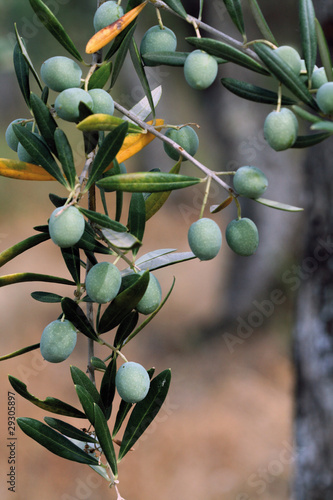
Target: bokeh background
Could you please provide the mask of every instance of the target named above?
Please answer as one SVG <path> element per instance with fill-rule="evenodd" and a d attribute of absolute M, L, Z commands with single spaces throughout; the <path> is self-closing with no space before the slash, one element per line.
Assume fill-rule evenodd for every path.
<path fill-rule="evenodd" d="M 275 211 L 250 201 L 243 203 L 243 215 L 254 219 L 259 227 L 261 242 L 256 256 L 248 258 L 235 257 L 225 243 L 218 257 L 210 262 L 193 261 L 155 272 L 166 294 L 176 276 L 176 286 L 167 303 L 152 323 L 125 349 L 127 358 L 160 370 L 172 368 L 172 384 L 166 403 L 151 427 L 120 466 L 120 492 L 126 500 L 174 499 L 209 500 L 286 500 L 290 498 L 290 480 L 295 456 L 292 433 L 293 403 L 293 375 L 291 345 L 294 300 L 299 285 L 297 279 L 304 222 L 302 215 Z M 253 83 L 262 81 L 258 76 L 227 64 L 220 67 L 218 79 L 207 92 L 197 92 L 186 86 L 181 68 L 160 67 L 147 69 L 151 87 L 162 85 L 163 93 L 157 115 L 174 124 L 189 122 L 199 124 L 200 147 L 196 158 L 216 170 L 231 170 L 250 163 L 264 169 L 270 182 L 266 197 L 297 206 L 302 206 L 302 163 L 305 152 L 272 152 L 263 139 L 263 121 L 271 107 L 254 105 L 235 97 L 221 87 L 221 76 L 241 77 Z M 65 461 L 53 455 L 26 436 L 17 428 L 15 499 L 47 498 L 53 500 L 115 498 L 115 492 L 108 490 L 104 481 L 86 466 Z M 6 127 L 15 118 L 29 116 L 16 82 L 12 61 L 15 22 L 38 71 L 44 59 L 56 55 L 67 55 L 46 30 L 40 27 L 27 0 L 0 1 L 0 157 L 16 158 L 3 139 Z M 30 392 L 40 398 L 57 397 L 75 406 L 79 405 L 69 372 L 71 363 L 85 370 L 86 340 L 80 337 L 76 350 L 68 361 L 54 366 L 43 361 L 38 350 L 0 364 L 1 411 L 0 490 L 2 499 L 12 498 L 13 494 L 7 490 L 8 457 L 7 438 L 7 393 L 12 390 L 6 375 L 11 374 L 26 383 Z M 1 333 L 1 355 L 38 342 L 43 328 L 59 315 L 59 306 L 37 303 L 30 297 L 31 291 L 42 290 L 66 294 L 66 287 L 41 283 L 24 283 L 0 289 Z M 33 227 L 46 222 L 53 208 L 48 196 L 50 192 L 65 196 L 63 189 L 51 182 L 39 183 L 0 178 L 0 251 L 33 234 Z M 198 216 L 203 196 L 202 190 L 196 187 L 173 194 L 158 215 L 148 221 L 142 254 L 158 247 L 188 251 L 187 229 Z M 96 2 L 92 0 L 49 0 L 48 4 L 59 18 L 82 53 L 89 37 L 93 34 L 92 19 Z M 2 274 L 27 271 L 67 276 L 68 273 L 53 242 L 45 242 L 6 265 Z M 261 5 L 280 44 L 290 44 L 300 49 L 296 1 L 271 2 L 263 0 Z M 115 100 L 128 107 L 134 105 L 144 94 L 128 60 L 112 93 Z M 173 163 L 164 153 L 162 146 L 157 140 L 127 163 L 127 170 L 170 169 Z M 238 36 L 231 24 L 221 0 L 207 2 L 205 21 L 232 36 Z M 163 13 L 163 21 L 177 33 L 180 50 L 192 50 L 184 38 L 193 34 L 193 28 L 173 17 Z M 16 415 L 42 419 L 46 413 L 16 395 Z M 150 5 L 141 17 L 135 35 L 138 44 L 146 29 L 157 22 L 154 10 Z M 81 137 L 66 124 L 62 124 L 71 137 L 78 168 L 83 166 Z M 214 217 L 222 229 L 237 215 L 234 205 Z M 220 203 L 227 195 L 214 186 L 208 205 Z M 249 39 L 258 37 L 245 1 Z M 199 1 L 183 1 L 189 13 L 197 15 Z M 198 173 L 191 166 L 184 164 L 184 172 Z"/>

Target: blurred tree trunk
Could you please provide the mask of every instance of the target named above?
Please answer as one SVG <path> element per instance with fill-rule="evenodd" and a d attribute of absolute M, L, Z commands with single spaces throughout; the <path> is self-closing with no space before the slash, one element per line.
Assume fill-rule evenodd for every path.
<path fill-rule="evenodd" d="M 295 435 L 296 457 L 294 487 L 295 500 L 331 500 L 333 496 L 333 257 L 333 173 L 332 166 L 333 144 L 332 139 L 309 151 L 304 167 L 307 202 L 306 232 L 303 258 L 300 264 L 299 284 L 294 335 L 294 356 L 296 377 L 295 396 Z M 327 2 L 318 1 L 315 6 L 317 16 L 320 20 L 327 35 L 330 46 L 333 47 L 332 30 L 333 12 L 332 3 L 328 9 Z"/>

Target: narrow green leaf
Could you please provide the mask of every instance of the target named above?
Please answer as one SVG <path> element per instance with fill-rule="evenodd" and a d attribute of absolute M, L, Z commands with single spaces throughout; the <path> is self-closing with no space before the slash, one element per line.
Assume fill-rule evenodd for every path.
<path fill-rule="evenodd" d="M 65 176 L 71 189 L 75 187 L 77 180 L 77 176 L 74 161 L 72 149 L 65 133 L 61 129 L 57 128 L 54 133 L 54 138 L 57 154 L 60 162 Z"/>
<path fill-rule="evenodd" d="M 92 465 L 98 465 L 99 463 L 96 458 L 86 453 L 64 436 L 43 423 L 31 418 L 18 417 L 17 422 L 22 431 L 54 454 L 66 459 L 80 463 Z"/>
<path fill-rule="evenodd" d="M 301 208 L 282 203 L 269 200 L 262 198 L 257 198 L 252 200 L 255 201 L 259 203 L 275 209 L 278 209 L 284 211 L 296 212 L 303 211 L 303 208 Z"/>
<path fill-rule="evenodd" d="M 165 203 L 169 197 L 172 191 L 165 191 L 158 193 L 150 193 L 148 197 L 145 201 L 146 221 L 148 220 L 160 210 Z M 179 174 L 180 169 L 181 165 L 181 161 L 178 161 L 171 169 L 169 173 L 174 174 Z"/>
<path fill-rule="evenodd" d="M 103 362 L 100 358 L 93 356 L 92 356 L 90 361 L 95 370 L 100 371 L 104 373 L 106 371 L 107 367 L 104 361 Z"/>
<path fill-rule="evenodd" d="M 184 66 L 186 59 L 190 52 L 183 52 L 161 51 L 158 52 L 154 52 L 150 53 L 142 54 L 142 58 L 146 66 L 158 66 L 163 65 L 174 66 L 178 67 L 179 66 Z"/>
<path fill-rule="evenodd" d="M 99 253 L 108 255 L 112 255 L 113 253 L 110 249 L 104 246 L 98 241 L 95 238 L 95 236 L 89 228 L 88 223 L 84 232 L 83 235 L 77 244 L 78 247 L 83 249 L 86 252 Z"/>
<path fill-rule="evenodd" d="M 48 148 L 39 137 L 25 128 L 14 124 L 13 129 L 19 141 L 22 145 L 27 151 L 33 159 L 36 164 L 41 166 L 51 175 L 56 179 L 63 185 L 67 188 L 67 183 L 60 169 L 50 151 Z"/>
<path fill-rule="evenodd" d="M 214 56 L 220 57 L 241 66 L 253 71 L 266 75 L 268 74 L 267 70 L 263 66 L 253 59 L 248 55 L 241 51 L 223 42 L 215 40 L 216 39 L 207 38 L 187 37 L 186 40 L 192 45 L 194 45 L 197 49 L 201 49 Z"/>
<path fill-rule="evenodd" d="M 128 123 L 128 133 L 134 133 L 143 132 L 142 128 L 135 124 L 129 123 L 128 120 L 123 119 L 109 114 L 96 113 L 87 117 L 82 121 L 77 124 L 77 128 L 82 131 L 92 131 L 96 130 L 101 131 L 110 131 L 116 129 L 120 125 L 124 123 Z"/>
<path fill-rule="evenodd" d="M 120 46 L 115 59 L 111 79 L 111 89 L 115 84 L 120 72 L 123 65 L 131 43 L 132 43 L 133 36 L 137 25 L 135 22 L 128 31 L 123 39 L 121 46 Z"/>
<path fill-rule="evenodd" d="M 333 133 L 333 123 L 332 121 L 328 121 L 320 120 L 320 121 L 312 125 L 311 128 L 313 130 L 324 130 L 328 132 Z"/>
<path fill-rule="evenodd" d="M 255 85 L 244 82 L 231 78 L 222 78 L 221 81 L 222 85 L 228 90 L 234 94 L 242 98 L 255 102 L 266 104 L 271 104 L 275 105 L 278 101 L 278 95 L 277 93 L 260 87 Z M 281 105 L 291 105 L 296 103 L 296 101 L 286 96 L 282 96 Z"/>
<path fill-rule="evenodd" d="M 315 19 L 315 24 L 318 46 L 319 52 L 322 63 L 325 69 L 325 71 L 328 81 L 333 81 L 332 59 L 331 58 L 330 52 L 326 38 L 322 28 L 318 20 L 319 19 Z"/>
<path fill-rule="evenodd" d="M 103 228 L 111 229 L 117 232 L 124 233 L 122 232 L 127 232 L 127 227 L 120 223 L 111 219 L 111 218 L 106 215 L 79 207 L 79 210 L 90 220 L 99 226 Z"/>
<path fill-rule="evenodd" d="M 45 303 L 60 303 L 63 297 L 57 294 L 48 292 L 39 291 L 31 292 L 31 296 L 34 300 Z"/>
<path fill-rule="evenodd" d="M 161 172 L 135 172 L 133 173 L 121 174 L 102 179 L 96 183 L 98 187 L 102 187 L 106 191 L 114 191 L 118 190 L 132 192 L 158 192 L 184 188 L 194 185 L 202 181 L 200 178 L 193 177 L 176 174 L 165 173 Z"/>
<path fill-rule="evenodd" d="M 333 132 L 333 127 L 331 131 L 332 132 L 328 132 L 313 134 L 301 136 L 298 136 L 295 142 L 292 147 L 293 148 L 300 148 L 311 147 L 325 140 L 330 137 Z"/>
<path fill-rule="evenodd" d="M 160 409 L 167 395 L 169 389 L 171 377 L 171 370 L 164 370 L 151 381 L 149 392 L 143 400 L 136 404 L 132 412 L 126 427 L 119 452 L 118 461 L 119 463 L 122 459 L 144 432 L 156 416 Z"/>
<path fill-rule="evenodd" d="M 122 292 L 118 294 L 116 298 L 111 302 L 105 310 L 99 322 L 98 330 L 101 334 L 111 330 L 120 324 L 120 323 L 136 306 L 143 296 L 147 288 L 149 281 L 149 272 L 147 271 L 131 286 L 127 288 Z"/>
<path fill-rule="evenodd" d="M 318 109 L 317 103 L 307 88 L 298 75 L 295 74 L 288 64 L 283 61 L 273 50 L 262 42 L 254 44 L 254 50 L 265 64 L 273 76 L 274 76 L 282 83 L 297 97 L 306 104 L 316 110 Z"/>
<path fill-rule="evenodd" d="M 75 301 L 68 297 L 64 297 L 61 302 L 62 309 L 64 313 L 66 318 L 83 334 L 89 338 L 93 340 L 98 341 L 98 337 L 93 327 L 90 323 L 88 319 L 81 308 Z"/>
<path fill-rule="evenodd" d="M 94 89 L 97 88 L 104 88 L 107 82 L 110 77 L 112 69 L 112 62 L 110 61 L 108 62 L 104 62 L 92 75 L 89 80 L 88 85 L 88 90 Z"/>
<path fill-rule="evenodd" d="M 52 397 L 48 397 L 44 400 L 41 400 L 31 394 L 27 390 L 27 385 L 18 379 L 10 375 L 9 376 L 9 381 L 12 386 L 17 393 L 25 399 L 26 399 L 35 405 L 47 411 L 61 415 L 76 418 L 86 418 L 84 414 L 79 410 L 68 404 L 58 399 Z"/>
<path fill-rule="evenodd" d="M 245 31 L 244 22 L 241 4 L 240 0 L 223 0 L 229 15 L 234 24 L 243 37 L 245 36 Z"/>
<path fill-rule="evenodd" d="M 139 317 L 139 313 L 136 311 L 132 311 L 123 319 L 118 328 L 114 340 L 114 344 L 119 350 L 126 339 L 132 332 L 135 328 L 138 322 Z"/>
<path fill-rule="evenodd" d="M 44 417 L 44 421 L 51 427 L 67 437 L 81 441 L 85 443 L 89 442 L 90 443 L 98 443 L 98 441 L 88 434 L 66 422 L 62 421 L 62 420 L 51 417 Z"/>
<path fill-rule="evenodd" d="M 116 357 L 112 357 L 112 358 L 104 373 L 101 383 L 100 390 L 100 396 L 103 406 L 105 409 L 104 413 L 106 420 L 110 420 L 109 419 L 111 415 L 112 405 L 115 393 L 115 379 L 117 367 L 116 362 Z"/>
<path fill-rule="evenodd" d="M 14 68 L 19 87 L 26 103 L 29 109 L 30 107 L 30 94 L 29 71 L 29 67 L 22 53 L 18 44 L 16 43 L 13 53 L 13 58 Z"/>
<path fill-rule="evenodd" d="M 80 54 L 72 41 L 61 24 L 49 8 L 42 0 L 29 0 L 31 6 L 34 11 L 39 19 L 46 28 L 57 40 L 71 55 L 79 61 L 82 62 L 83 60 Z"/>
<path fill-rule="evenodd" d="M 133 65 L 145 94 L 148 100 L 151 110 L 153 116 L 155 119 L 155 108 L 150 87 L 145 71 L 142 61 L 140 53 L 136 43 L 134 39 L 132 39 L 132 42 L 129 48 L 131 58 Z"/>
<path fill-rule="evenodd" d="M 13 358 L 19 356 L 23 354 L 39 348 L 40 344 L 38 343 L 20 349 L 6 355 L 0 356 L 0 361 L 1 361 Z"/>
<path fill-rule="evenodd" d="M 92 397 L 86 388 L 80 385 L 75 385 L 75 389 L 81 405 L 83 409 L 85 416 L 89 421 L 93 426 L 94 424 L 94 402 Z"/>
<path fill-rule="evenodd" d="M 80 253 L 78 248 L 73 246 L 68 248 L 61 248 L 61 252 L 65 263 L 75 283 L 78 285 L 80 284 L 80 271 L 81 267 L 80 258 Z"/>
<path fill-rule="evenodd" d="M 0 267 L 24 252 L 49 239 L 50 239 L 49 235 L 44 233 L 34 235 L 25 239 L 0 253 Z"/>
<path fill-rule="evenodd" d="M 307 70 L 309 80 L 310 79 L 316 62 L 317 54 L 317 39 L 315 23 L 315 13 L 313 5 L 312 0 L 300 0 L 299 5 L 299 10 L 300 28 L 302 47 L 305 63 Z"/>
<path fill-rule="evenodd" d="M 115 231 L 108 229 L 102 229 L 103 236 L 109 241 L 112 246 L 117 248 L 129 250 L 137 246 L 141 246 L 141 242 L 135 236 L 128 232 L 121 232 Z"/>
<path fill-rule="evenodd" d="M 116 156 L 122 145 L 127 133 L 128 127 L 128 123 L 125 122 L 112 131 L 106 136 L 99 149 L 97 153 L 94 161 L 92 165 L 91 172 L 84 191 L 88 191 L 91 185 L 96 182 L 105 170 Z"/>
<path fill-rule="evenodd" d="M 37 281 L 57 283 L 60 284 L 72 285 L 76 284 L 72 281 L 65 279 L 53 276 L 36 273 L 24 272 L 26 273 L 18 273 L 2 276 L 0 278 L 0 287 L 8 285 L 17 283 Z"/>
<path fill-rule="evenodd" d="M 57 151 L 54 138 L 54 134 L 56 130 L 57 125 L 48 108 L 41 98 L 32 92 L 30 96 L 30 102 L 32 111 L 38 127 L 40 133 L 44 138 L 53 153 L 57 155 Z"/>
<path fill-rule="evenodd" d="M 169 250 L 171 251 L 161 255 L 144 261 L 136 262 L 142 271 L 148 269 L 151 271 L 179 263 L 194 259 L 195 257 L 192 252 L 170 253 L 174 250 Z M 124 276 L 132 271 L 129 269 L 127 269 L 122 272 L 123 277 Z"/>
<path fill-rule="evenodd" d="M 98 392 L 94 384 L 86 374 L 81 370 L 77 367 L 71 365 L 70 370 L 72 379 L 75 385 L 79 385 L 85 388 L 88 392 L 92 399 L 94 403 L 99 404 L 100 400 L 100 397 Z"/>
<path fill-rule="evenodd" d="M 145 202 L 143 194 L 134 192 L 132 194 L 129 209 L 128 222 L 128 226 L 131 233 L 140 241 L 142 241 L 145 229 L 146 217 Z M 137 253 L 139 247 L 135 246 L 132 251 L 134 257 Z"/>
<path fill-rule="evenodd" d="M 132 403 L 128 403 L 123 400 L 121 400 L 117 414 L 114 426 L 112 433 L 112 437 L 114 438 L 120 429 L 128 413 L 132 407 Z"/>
<path fill-rule="evenodd" d="M 187 18 L 187 14 L 180 0 L 165 0 L 165 4 L 168 6 L 175 12 L 185 19 Z"/>
<path fill-rule="evenodd" d="M 114 475 L 117 476 L 117 461 L 114 449 L 113 444 L 112 438 L 107 424 L 107 421 L 100 408 L 98 405 L 94 404 L 94 412 L 95 421 L 94 425 L 97 438 L 102 449 L 104 455 Z"/>
<path fill-rule="evenodd" d="M 21 52 L 25 59 L 29 67 L 29 69 L 33 75 L 41 91 L 43 91 L 43 87 L 37 72 L 36 71 L 31 60 L 27 51 L 25 45 L 23 38 L 21 38 L 18 32 L 16 23 L 14 23 L 14 27 L 15 31 L 16 39 L 21 51 Z"/>
<path fill-rule="evenodd" d="M 257 0 L 249 0 L 250 7 L 255 21 L 258 28 L 261 33 L 266 40 L 269 41 L 275 45 L 278 45 L 268 25 L 258 4 Z"/>
<path fill-rule="evenodd" d="M 308 121 L 312 123 L 316 123 L 322 121 L 322 118 L 307 111 L 299 106 L 293 104 L 292 109 L 294 112 L 296 114 L 303 119 Z"/>

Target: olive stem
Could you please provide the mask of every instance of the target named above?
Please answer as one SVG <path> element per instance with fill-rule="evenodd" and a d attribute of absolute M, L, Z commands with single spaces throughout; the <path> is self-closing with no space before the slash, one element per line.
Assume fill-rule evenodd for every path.
<path fill-rule="evenodd" d="M 111 349 L 114 353 L 118 355 L 127 363 L 128 361 L 126 357 L 121 353 L 121 351 L 110 344 L 102 340 L 99 340 L 99 343 L 102 345 L 104 345 Z"/>
<path fill-rule="evenodd" d="M 211 181 L 212 180 L 211 177 L 208 177 L 203 201 L 199 217 L 199 219 L 203 217 L 204 210 L 207 203 L 208 198 L 210 189 Z"/>

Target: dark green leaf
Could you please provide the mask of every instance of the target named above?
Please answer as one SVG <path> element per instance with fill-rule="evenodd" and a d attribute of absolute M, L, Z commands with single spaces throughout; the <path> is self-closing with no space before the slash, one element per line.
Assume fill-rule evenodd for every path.
<path fill-rule="evenodd" d="M 70 367 L 71 375 L 72 379 L 75 385 L 79 385 L 83 387 L 87 390 L 91 397 L 94 402 L 98 404 L 100 401 L 100 397 L 98 392 L 94 384 L 86 374 L 81 370 L 77 367 L 73 366 Z"/>
<path fill-rule="evenodd" d="M 61 252 L 66 265 L 73 279 L 78 286 L 80 283 L 80 256 L 79 249 L 76 247 L 70 247 L 68 248 L 61 248 Z"/>
<path fill-rule="evenodd" d="M 143 296 L 147 288 L 149 281 L 149 272 L 147 271 L 131 286 L 127 288 L 122 292 L 118 294 L 116 298 L 111 302 L 105 310 L 100 320 L 98 329 L 100 333 L 104 333 L 118 326 L 123 319 L 134 309 Z"/>
<path fill-rule="evenodd" d="M 161 172 L 135 172 L 133 173 L 121 174 L 102 179 L 96 183 L 98 187 L 102 187 L 106 191 L 114 191 L 118 190 L 132 192 L 157 192 L 174 190 L 191 186 L 201 182 L 200 178 L 193 177 L 176 174 L 165 173 Z"/>
<path fill-rule="evenodd" d="M 40 347 L 40 344 L 38 343 L 20 349 L 6 355 L 0 356 L 0 361 L 7 360 L 12 358 L 37 349 Z"/>
<path fill-rule="evenodd" d="M 64 313 L 66 318 L 83 334 L 89 338 L 98 341 L 98 337 L 93 327 L 90 323 L 88 319 L 81 308 L 75 301 L 68 297 L 64 297 L 61 302 L 62 309 Z"/>
<path fill-rule="evenodd" d="M 325 130 L 325 131 L 330 133 L 331 135 L 333 132 L 333 123 L 332 121 L 328 121 L 320 120 L 320 121 L 316 123 L 311 126 L 311 129 L 316 130 Z"/>
<path fill-rule="evenodd" d="M 16 44 L 14 48 L 13 57 L 14 68 L 16 76 L 21 92 L 26 103 L 30 109 L 30 94 L 29 71 L 29 67 L 22 53 L 18 44 Z"/>
<path fill-rule="evenodd" d="M 153 99 L 150 87 L 145 71 L 142 61 L 140 53 L 136 43 L 132 37 L 132 42 L 129 48 L 131 58 L 133 65 L 145 94 L 148 100 L 151 110 L 153 116 L 155 119 L 155 108 Z"/>
<path fill-rule="evenodd" d="M 94 404 L 95 420 L 94 424 L 96 435 L 105 457 L 114 475 L 117 476 L 117 461 L 114 449 L 113 444 L 112 438 L 107 424 L 107 421 L 100 408 L 98 405 Z"/>
<path fill-rule="evenodd" d="M 144 197 L 142 193 L 136 193 L 132 193 L 129 209 L 128 222 L 128 226 L 131 233 L 140 241 L 142 241 L 145 229 L 146 216 L 145 203 Z M 132 251 L 134 256 L 137 255 L 138 247 L 134 247 Z"/>
<path fill-rule="evenodd" d="M 109 217 L 106 215 L 79 207 L 79 210 L 90 220 L 99 226 L 103 228 L 106 228 L 111 229 L 118 232 L 126 232 L 127 230 L 126 226 L 118 222 L 113 220 Z"/>
<path fill-rule="evenodd" d="M 75 439 L 79 441 L 93 443 L 97 443 L 99 442 L 88 434 L 77 428 L 68 423 L 58 419 L 50 417 L 44 417 L 44 420 L 49 426 L 58 431 L 62 434 L 70 438 Z"/>
<path fill-rule="evenodd" d="M 16 420 L 19 426 L 23 432 L 43 446 L 56 455 L 66 459 L 80 463 L 91 465 L 98 465 L 99 463 L 95 457 L 86 453 L 68 439 L 42 422 L 31 418 L 23 418 L 21 417 Z"/>
<path fill-rule="evenodd" d="M 266 69 L 256 61 L 248 55 L 241 51 L 223 42 L 215 40 L 216 39 L 206 38 L 189 37 L 185 39 L 191 44 L 194 45 L 197 49 L 201 49 L 214 56 L 220 57 L 241 66 L 264 75 L 268 74 Z"/>
<path fill-rule="evenodd" d="M 319 21 L 315 18 L 315 24 L 318 46 L 321 60 L 324 67 L 325 71 L 328 81 L 333 81 L 332 58 L 331 60 L 330 50 L 324 33 Z"/>
<path fill-rule="evenodd" d="M 163 51 L 158 52 L 154 52 L 141 55 L 143 60 L 146 66 L 157 66 L 161 65 L 178 66 L 184 66 L 185 61 L 190 52 L 181 52 Z"/>
<path fill-rule="evenodd" d="M 229 15 L 233 22 L 236 27 L 243 36 L 244 38 L 245 32 L 244 22 L 241 4 L 240 0 L 223 0 Z"/>
<path fill-rule="evenodd" d="M 101 382 L 100 391 L 100 396 L 103 406 L 105 409 L 104 413 L 107 420 L 110 418 L 115 391 L 115 379 L 117 367 L 116 364 L 116 357 L 112 357 L 111 361 L 105 371 Z"/>
<path fill-rule="evenodd" d="M 0 287 L 16 283 L 38 281 L 56 283 L 61 284 L 72 285 L 76 284 L 74 282 L 69 280 L 53 276 L 36 273 L 24 272 L 26 273 L 18 273 L 6 275 L 0 277 Z"/>
<path fill-rule="evenodd" d="M 70 38 L 63 27 L 58 20 L 54 15 L 47 5 L 41 0 L 29 0 L 31 6 L 37 16 L 45 27 L 71 55 L 82 63 L 83 59 Z"/>
<path fill-rule="evenodd" d="M 255 85 L 244 82 L 231 78 L 222 78 L 221 81 L 222 85 L 228 90 L 234 94 L 240 97 L 248 100 L 265 104 L 277 104 L 278 100 L 278 95 L 277 93 L 260 87 Z M 281 105 L 291 105 L 296 103 L 296 101 L 286 96 L 282 96 Z"/>
<path fill-rule="evenodd" d="M 134 23 L 130 30 L 126 34 L 118 51 L 115 59 L 114 64 L 111 80 L 111 89 L 116 82 L 120 72 L 121 68 L 122 68 L 133 37 L 135 29 L 136 29 L 137 23 Z"/>
<path fill-rule="evenodd" d="M 88 229 L 88 223 L 84 232 L 83 235 L 77 244 L 78 247 L 83 249 L 84 251 L 103 254 L 112 255 L 113 253 L 110 249 L 104 246 L 98 241 L 95 239 L 94 234 L 91 233 Z"/>
<path fill-rule="evenodd" d="M 90 187 L 90 186 L 98 180 L 105 170 L 116 156 L 122 145 L 127 133 L 128 127 L 128 123 L 123 123 L 107 135 L 101 145 L 94 160 L 89 178 L 85 187 L 85 193 Z"/>
<path fill-rule="evenodd" d="M 9 248 L 0 253 L 0 267 L 2 266 L 17 256 L 21 254 L 27 250 L 49 239 L 50 239 L 49 234 L 42 233 L 40 234 L 34 235 L 25 239 Z"/>
<path fill-rule="evenodd" d="M 105 363 L 101 359 L 94 356 L 91 359 L 91 363 L 95 370 L 105 372 L 107 368 Z"/>
<path fill-rule="evenodd" d="M 60 303 L 63 297 L 57 294 L 48 292 L 38 291 L 36 291 L 31 293 L 32 298 L 36 300 L 37 301 L 45 303 Z"/>
<path fill-rule="evenodd" d="M 66 135 L 62 130 L 58 128 L 54 134 L 54 139 L 59 160 L 62 166 L 63 171 L 66 178 L 71 189 L 74 188 L 77 181 L 77 177 L 76 172 L 73 155 L 72 149 Z"/>
<path fill-rule="evenodd" d="M 132 403 L 128 403 L 123 400 L 121 400 L 118 411 L 116 417 L 116 419 L 112 433 L 112 437 L 115 437 L 118 432 L 120 429 L 128 413 L 132 407 Z"/>
<path fill-rule="evenodd" d="M 14 23 L 14 27 L 15 31 L 16 39 L 22 53 L 29 67 L 29 69 L 33 75 L 41 91 L 43 91 L 43 87 L 39 77 L 35 69 L 27 51 L 25 45 L 23 38 L 21 38 L 18 32 L 16 23 Z"/>
<path fill-rule="evenodd" d="M 25 128 L 14 124 L 13 129 L 19 141 L 22 145 L 27 151 L 33 159 L 36 164 L 41 166 L 51 175 L 56 179 L 63 185 L 67 188 L 67 183 L 60 169 L 50 151 L 41 139 L 36 135 Z"/>
<path fill-rule="evenodd" d="M 112 67 L 112 63 L 111 61 L 109 62 L 103 63 L 92 75 L 89 80 L 88 85 L 88 90 L 94 89 L 97 88 L 103 88 L 106 84 L 111 74 Z"/>
<path fill-rule="evenodd" d="M 41 96 L 42 101 L 43 101 L 46 105 L 48 100 L 49 94 L 49 89 L 46 85 L 43 89 Z"/>
<path fill-rule="evenodd" d="M 114 344 L 119 350 L 126 339 L 132 332 L 135 328 L 138 322 L 139 317 L 139 313 L 136 311 L 132 311 L 123 319 L 118 328 L 114 340 Z"/>
<path fill-rule="evenodd" d="M 86 388 L 80 385 L 75 385 L 75 389 L 80 402 L 83 409 L 84 410 L 85 418 L 87 418 L 92 425 L 94 425 L 94 402 L 92 397 L 89 393 Z"/>
<path fill-rule="evenodd" d="M 315 24 L 315 13 L 313 5 L 312 0 L 300 0 L 299 5 L 299 13 L 300 25 L 301 39 L 304 59 L 307 70 L 309 80 L 310 79 L 316 62 L 317 54 L 317 38 Z"/>
<path fill-rule="evenodd" d="M 270 47 L 263 43 L 256 43 L 254 46 L 254 50 L 265 64 L 273 76 L 274 76 L 290 90 L 294 95 L 314 109 L 319 109 L 313 97 L 299 76 L 295 74 L 288 64 L 283 61 Z"/>
<path fill-rule="evenodd" d="M 52 193 L 50 193 L 49 196 L 49 198 L 53 205 L 57 208 L 64 205 L 66 203 L 67 199 L 68 198 L 64 198 Z"/>
<path fill-rule="evenodd" d="M 151 381 L 149 392 L 143 400 L 136 404 L 130 417 L 125 430 L 119 453 L 118 462 L 122 459 L 148 427 L 156 416 L 160 409 L 167 395 L 169 389 L 171 377 L 171 370 L 164 370 Z"/>
<path fill-rule="evenodd" d="M 166 5 L 167 5 L 175 12 L 185 19 L 187 18 L 187 14 L 180 0 L 165 0 Z"/>
<path fill-rule="evenodd" d="M 304 120 L 308 121 L 312 123 L 316 123 L 321 121 L 323 119 L 322 118 L 309 112 L 303 108 L 299 106 L 293 104 L 292 109 L 294 112 L 296 114 Z"/>
<path fill-rule="evenodd" d="M 48 108 L 41 98 L 40 98 L 35 94 L 31 92 L 30 99 L 31 108 L 37 124 L 40 133 L 44 138 L 53 153 L 57 155 L 57 151 L 54 138 L 54 134 L 56 130 L 57 125 Z"/>
<path fill-rule="evenodd" d="M 14 377 L 9 375 L 9 381 L 16 392 L 29 401 L 35 405 L 47 411 L 61 415 L 77 418 L 85 418 L 85 415 L 81 411 L 66 403 L 56 398 L 48 397 L 44 400 L 39 399 L 28 392 L 26 384 Z"/>
<path fill-rule="evenodd" d="M 333 131 L 333 126 L 331 132 L 328 132 L 313 134 L 301 136 L 298 136 L 295 142 L 292 147 L 293 148 L 300 148 L 311 147 L 325 140 L 332 135 Z M 310 127 L 313 128 L 315 127 Z"/>
<path fill-rule="evenodd" d="M 257 26 L 259 30 L 263 36 L 267 41 L 269 41 L 275 45 L 278 45 L 266 21 L 258 4 L 257 0 L 249 0 L 251 11 Z"/>

